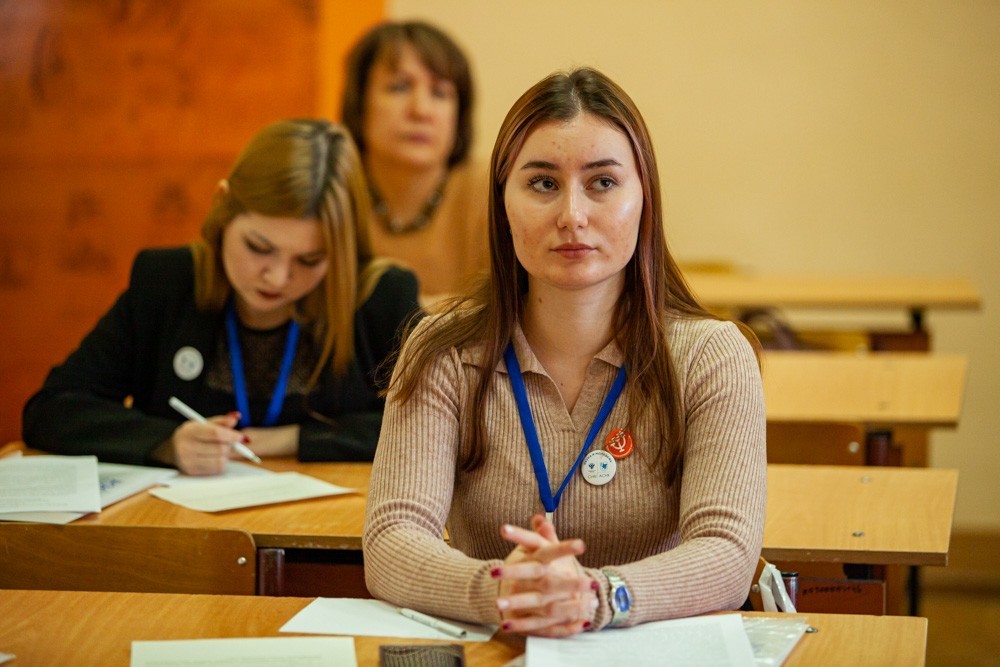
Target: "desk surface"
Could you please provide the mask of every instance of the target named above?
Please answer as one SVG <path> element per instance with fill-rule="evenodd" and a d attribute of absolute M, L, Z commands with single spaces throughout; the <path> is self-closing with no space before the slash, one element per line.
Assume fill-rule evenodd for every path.
<path fill-rule="evenodd" d="M 256 547 L 339 549 L 360 550 L 366 498 L 371 468 L 370 463 L 303 463 L 284 459 L 265 459 L 265 467 L 277 472 L 297 471 L 340 486 L 357 489 L 358 493 L 212 513 L 196 511 L 167 502 L 144 492 L 115 504 L 101 512 L 78 520 L 75 524 L 184 527 L 195 528 L 235 528 L 252 533 Z"/>
<path fill-rule="evenodd" d="M 769 464 L 768 469 L 768 498 L 763 555 L 770 560 L 943 566 L 947 563 L 958 476 L 957 470 L 889 467 L 824 466 Z"/>
<path fill-rule="evenodd" d="M 851 352 L 792 352 L 768 351 L 763 362 L 763 379 L 768 422 L 860 422 L 870 426 L 896 426 L 953 427 L 957 425 L 961 410 L 968 361 L 965 356 L 955 354 L 887 352 L 859 354 Z"/>
<path fill-rule="evenodd" d="M 758 275 L 737 272 L 685 271 L 685 278 L 700 301 L 709 309 L 744 309 L 760 307 L 866 309 L 896 309 L 921 310 L 927 308 L 962 310 L 975 310 L 981 307 L 980 293 L 968 279 L 959 278 L 862 276 Z"/>
<path fill-rule="evenodd" d="M 768 559 L 877 564 L 944 565 L 947 561 L 957 480 L 957 471 L 933 469 L 779 465 L 768 465 L 769 489 L 764 554 Z M 264 465 L 274 470 L 296 470 L 339 485 L 361 489 L 362 493 L 215 513 L 199 512 L 175 505 L 143 492 L 75 523 L 81 525 L 112 525 L 235 528 L 251 532 L 258 547 L 337 549 L 360 550 L 370 464 L 300 463 L 284 459 L 270 459 Z M 866 531 L 865 539 L 851 538 L 856 530 Z M 862 476 L 872 479 L 871 483 L 859 483 Z"/>
<path fill-rule="evenodd" d="M 276 637 L 281 626 L 312 600 L 303 598 L 266 598 L 262 597 L 32 591 L 5 591 L 0 598 L 0 651 L 17 654 L 17 666 L 71 664 L 129 665 L 132 641 L 237 637 Z M 801 614 L 819 632 L 805 635 L 784 664 L 789 667 L 837 664 L 880 665 L 923 665 L 925 660 L 927 619 L 909 617 Z M 487 643 L 465 643 L 466 659 L 470 666 L 502 665 L 524 652 L 524 641 L 520 638 L 500 635 Z M 378 646 L 398 639 L 358 637 L 354 640 L 359 666 L 378 665 Z M 431 641 L 405 639 L 405 643 L 436 643 Z"/>

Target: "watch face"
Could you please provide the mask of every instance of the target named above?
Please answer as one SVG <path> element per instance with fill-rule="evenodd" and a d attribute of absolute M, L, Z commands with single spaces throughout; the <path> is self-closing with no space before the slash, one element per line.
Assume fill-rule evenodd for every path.
<path fill-rule="evenodd" d="M 615 587 L 613 598 L 615 608 L 621 612 L 625 612 L 629 610 L 631 605 L 631 598 L 628 589 L 624 586 Z"/>

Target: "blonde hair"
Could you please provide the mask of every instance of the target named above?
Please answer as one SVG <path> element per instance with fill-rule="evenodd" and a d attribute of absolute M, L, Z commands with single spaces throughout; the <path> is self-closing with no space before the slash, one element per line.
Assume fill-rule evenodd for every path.
<path fill-rule="evenodd" d="M 248 212 L 275 217 L 314 218 L 319 221 L 329 269 L 317 288 L 297 302 L 294 317 L 320 346 L 320 354 L 307 386 L 314 386 L 328 362 L 337 376 L 345 374 L 354 352 L 354 316 L 390 263 L 373 259 L 368 230 L 372 210 L 359 154 L 345 128 L 323 120 L 303 119 L 276 122 L 262 129 L 241 152 L 228 179 L 228 187 L 221 187 L 201 227 L 202 240 L 192 244 L 195 269 L 195 299 L 199 310 L 222 311 L 232 291 L 222 265 L 221 250 L 223 231 L 236 216 Z"/>

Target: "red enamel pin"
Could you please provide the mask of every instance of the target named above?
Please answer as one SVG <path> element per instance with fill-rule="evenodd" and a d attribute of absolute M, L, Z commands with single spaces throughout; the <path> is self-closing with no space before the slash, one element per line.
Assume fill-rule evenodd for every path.
<path fill-rule="evenodd" d="M 632 436 L 628 430 L 622 429 L 614 429 L 608 435 L 605 440 L 605 449 L 616 459 L 622 459 L 629 456 L 632 452 L 634 448 L 634 444 Z"/>

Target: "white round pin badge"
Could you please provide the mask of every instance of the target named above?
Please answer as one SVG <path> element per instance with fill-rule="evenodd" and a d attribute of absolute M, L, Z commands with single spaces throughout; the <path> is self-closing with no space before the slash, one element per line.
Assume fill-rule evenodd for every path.
<path fill-rule="evenodd" d="M 598 486 L 606 484 L 612 480 L 615 475 L 617 467 L 617 463 L 613 457 L 605 450 L 595 450 L 586 455 L 581 466 L 581 471 L 584 478 L 587 482 L 593 485 Z"/>
<path fill-rule="evenodd" d="M 202 355 L 196 348 L 190 346 L 186 346 L 179 349 L 175 354 L 173 360 L 173 368 L 176 374 L 180 379 L 188 381 L 197 378 L 201 373 L 204 367 L 204 361 Z"/>

